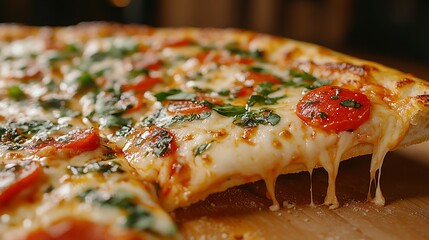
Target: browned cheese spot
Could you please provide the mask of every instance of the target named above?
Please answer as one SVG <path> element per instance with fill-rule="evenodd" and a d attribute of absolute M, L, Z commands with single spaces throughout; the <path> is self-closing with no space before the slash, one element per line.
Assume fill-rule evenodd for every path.
<path fill-rule="evenodd" d="M 213 131 L 209 131 L 210 134 L 212 134 L 212 137 L 215 139 L 213 140 L 219 141 L 227 137 L 228 136 L 228 132 L 224 129 L 220 129 L 222 130 Z"/>
<path fill-rule="evenodd" d="M 257 128 L 245 128 L 241 136 L 241 137 L 244 141 L 245 142 L 250 145 L 254 145 L 255 143 L 252 139 L 255 135 L 257 131 Z"/>
<path fill-rule="evenodd" d="M 396 83 L 396 88 L 400 88 L 399 89 L 407 85 L 409 85 L 415 82 L 414 80 L 408 78 L 404 78 L 402 79 Z"/>
<path fill-rule="evenodd" d="M 419 95 L 415 97 L 418 102 L 422 104 L 426 107 L 429 107 L 429 94 L 424 94 L 426 95 Z"/>
<path fill-rule="evenodd" d="M 279 135 L 281 137 L 285 140 L 289 140 L 292 136 L 292 133 L 288 130 L 284 130 L 280 132 Z"/>

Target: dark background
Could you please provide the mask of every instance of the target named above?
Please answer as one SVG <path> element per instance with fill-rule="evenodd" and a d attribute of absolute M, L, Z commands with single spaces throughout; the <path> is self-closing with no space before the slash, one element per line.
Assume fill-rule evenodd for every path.
<path fill-rule="evenodd" d="M 232 27 L 248 29 L 316 43 L 344 52 L 380 62 L 405 71 L 414 73 L 422 78 L 429 79 L 429 0 L 424 0 L 0 0 L 0 22 L 12 22 L 42 26 L 46 25 L 55 26 L 73 25 L 83 21 L 111 21 L 127 23 L 139 23 L 158 27 L 171 26 L 222 27 Z"/>

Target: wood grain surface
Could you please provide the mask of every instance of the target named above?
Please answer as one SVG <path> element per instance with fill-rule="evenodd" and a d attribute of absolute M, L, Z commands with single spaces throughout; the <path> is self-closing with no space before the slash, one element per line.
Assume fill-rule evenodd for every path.
<path fill-rule="evenodd" d="M 173 215 L 186 239 L 429 239 L 429 152 L 418 154 L 420 160 L 414 160 L 416 149 L 410 149 L 387 154 L 382 171 L 382 188 L 386 201 L 386 206 L 380 207 L 366 201 L 366 196 L 368 191 L 370 156 L 358 157 L 341 163 L 337 183 L 337 195 L 342 205 L 337 209 L 331 210 L 322 204 L 326 193 L 327 181 L 327 173 L 322 169 L 315 170 L 313 176 L 313 190 L 316 206 L 310 206 L 310 179 L 308 173 L 291 174 L 279 177 L 276 187 L 276 194 L 279 200 L 284 203 L 281 210 L 273 212 L 268 209 L 272 202 L 267 198 L 264 182 L 258 182 L 237 187 L 224 192 L 212 195 L 205 200 L 186 208 L 176 210 Z M 420 149 L 429 150 L 429 143 L 425 143 Z"/>

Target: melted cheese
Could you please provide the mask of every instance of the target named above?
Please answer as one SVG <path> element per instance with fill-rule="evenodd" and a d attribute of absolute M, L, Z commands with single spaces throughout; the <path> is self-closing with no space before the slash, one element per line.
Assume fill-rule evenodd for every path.
<path fill-rule="evenodd" d="M 351 70 L 335 71 L 322 66 L 326 63 L 341 62 L 338 58 L 319 56 L 317 47 L 304 45 L 300 50 L 296 43 L 272 38 L 267 36 L 239 35 L 227 30 L 217 34 L 190 31 L 159 30 L 152 34 L 129 37 L 124 36 L 92 37 L 96 30 L 87 36 L 79 36 L 62 29 L 56 37 L 61 46 L 72 42 L 78 49 L 73 52 L 63 49 L 46 50 L 46 40 L 33 37 L 0 43 L 0 96 L 0 126 L 6 128 L 11 124 L 44 119 L 61 128 L 26 136 L 23 140 L 23 149 L 11 150 L 14 143 L 6 141 L 0 143 L 0 163 L 6 164 L 11 161 L 36 161 L 43 164 L 44 180 L 38 186 L 32 201 L 21 200 L 10 208 L 0 210 L 0 236 L 6 239 L 18 239 L 37 229 L 44 229 L 67 217 L 89 220 L 107 226 L 115 233 L 126 232 L 127 210 L 119 207 L 107 207 L 95 202 L 104 200 L 119 190 L 124 190 L 133 194 L 138 205 L 143 207 L 155 218 L 149 232 L 141 231 L 139 237 L 153 234 L 172 235 L 176 227 L 166 212 L 204 199 L 209 194 L 242 184 L 264 179 L 272 202 L 271 211 L 280 207 L 275 197 L 275 181 L 280 174 L 307 170 L 312 175 L 313 168 L 322 167 L 328 172 L 328 187 L 324 203 L 331 208 L 338 207 L 335 184 L 340 162 L 346 158 L 366 153 L 366 148 L 373 153 L 370 170 L 371 181 L 367 199 L 379 205 L 385 204 L 380 185 L 382 163 L 386 153 L 398 145 L 408 128 L 409 120 L 398 115 L 395 107 L 380 92 L 380 87 L 369 79 L 360 90 L 368 96 L 372 103 L 370 119 L 353 132 L 332 133 L 305 125 L 295 112 L 296 106 L 308 88 L 281 86 L 267 97 L 282 97 L 275 104 L 249 107 L 256 112 L 266 108 L 281 117 L 278 123 L 245 128 L 234 124 L 234 118 L 224 116 L 213 110 L 207 118 L 170 122 L 173 116 L 169 113 L 156 117 L 157 124 L 170 132 L 177 147 L 171 155 L 158 157 L 153 150 L 158 143 L 141 146 L 136 141 L 152 141 L 143 122 L 165 108 L 165 102 L 157 102 L 155 94 L 173 89 L 194 93 L 198 88 L 208 96 L 222 99 L 225 103 L 244 107 L 248 97 L 231 97 L 240 87 L 255 87 L 255 80 L 247 79 L 246 73 L 253 70 L 238 60 L 250 58 L 250 66 L 281 79 L 288 79 L 290 74 L 286 67 L 308 72 L 333 84 L 356 88 L 362 85 L 364 76 Z M 125 172 L 74 174 L 67 171 L 67 166 L 82 166 L 94 162 L 105 163 L 103 152 L 108 148 L 104 147 L 72 157 L 55 153 L 55 146 L 49 146 L 36 153 L 25 149 L 33 143 L 45 139 L 60 139 L 69 132 L 96 127 L 103 144 L 113 149 L 115 156 L 109 160 L 118 162 Z M 121 91 L 124 85 L 137 85 L 149 78 L 162 78 L 162 83 L 156 84 L 147 91 Z M 183 40 L 192 37 L 196 44 L 177 47 L 162 47 L 162 44 Z M 7 94 L 10 86 L 18 86 L 25 94 L 24 99 L 16 100 Z M 76 196 L 89 189 L 94 189 L 101 199 L 80 199 Z M 212 52 L 211 60 L 201 62 L 197 55 L 207 50 Z M 162 63 L 161 69 L 145 70 L 146 66 Z M 265 59 L 252 55 L 264 49 Z M 371 195 L 372 181 L 376 181 L 375 197 Z M 230 96 L 221 96 L 221 90 L 230 90 Z M 215 62 L 218 55 L 229 61 Z M 42 105 L 52 100 L 54 107 Z M 228 44 L 236 45 L 236 49 L 228 49 Z M 134 76 L 133 70 L 144 71 Z M 203 146 L 203 152 L 196 151 Z M 312 205 L 313 193 L 310 187 Z"/>

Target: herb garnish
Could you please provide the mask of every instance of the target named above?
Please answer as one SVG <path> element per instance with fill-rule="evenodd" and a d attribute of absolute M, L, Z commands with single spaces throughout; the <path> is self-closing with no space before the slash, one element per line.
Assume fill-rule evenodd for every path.
<path fill-rule="evenodd" d="M 25 98 L 25 94 L 23 90 L 17 85 L 15 85 L 8 87 L 7 90 L 9 97 L 14 100 L 21 100 Z"/>
<path fill-rule="evenodd" d="M 206 143 L 208 144 L 203 144 L 194 149 L 194 156 L 198 156 L 199 155 L 210 148 L 211 147 L 211 143 Z"/>
<path fill-rule="evenodd" d="M 129 228 L 131 228 L 142 231 L 152 227 L 154 222 L 154 218 L 152 214 L 147 210 L 141 206 L 136 203 L 134 195 L 130 192 L 125 190 L 119 189 L 113 194 L 109 195 L 103 194 L 95 189 L 88 189 L 84 191 L 77 194 L 77 198 L 83 202 L 88 202 L 99 205 L 105 207 L 114 207 L 119 208 L 125 210 L 127 215 L 126 220 L 124 225 Z"/>
<path fill-rule="evenodd" d="M 328 84 L 331 82 L 328 80 L 323 80 L 316 77 L 307 72 L 304 71 L 300 71 L 291 69 L 289 72 L 290 79 L 286 80 L 283 81 L 284 85 L 289 86 L 299 87 L 303 87 L 311 90 Z"/>
<path fill-rule="evenodd" d="M 346 107 L 359 108 L 363 105 L 353 100 L 348 99 L 348 100 L 341 101 L 340 104 L 340 105 Z"/>
<path fill-rule="evenodd" d="M 104 174 L 115 173 L 121 173 L 125 172 L 121 169 L 121 165 L 117 162 L 113 161 L 108 161 L 110 162 L 94 162 L 86 164 L 83 166 L 75 166 L 69 165 L 68 164 L 67 169 L 70 173 L 74 175 L 78 175 L 96 172 Z"/>
<path fill-rule="evenodd" d="M 274 113 L 270 110 L 265 110 L 263 109 L 258 112 L 251 110 L 243 114 L 235 116 L 234 119 L 233 123 L 238 126 L 243 127 L 255 127 L 261 124 L 264 125 L 269 125 L 273 126 L 278 124 L 280 120 L 280 116 Z"/>

